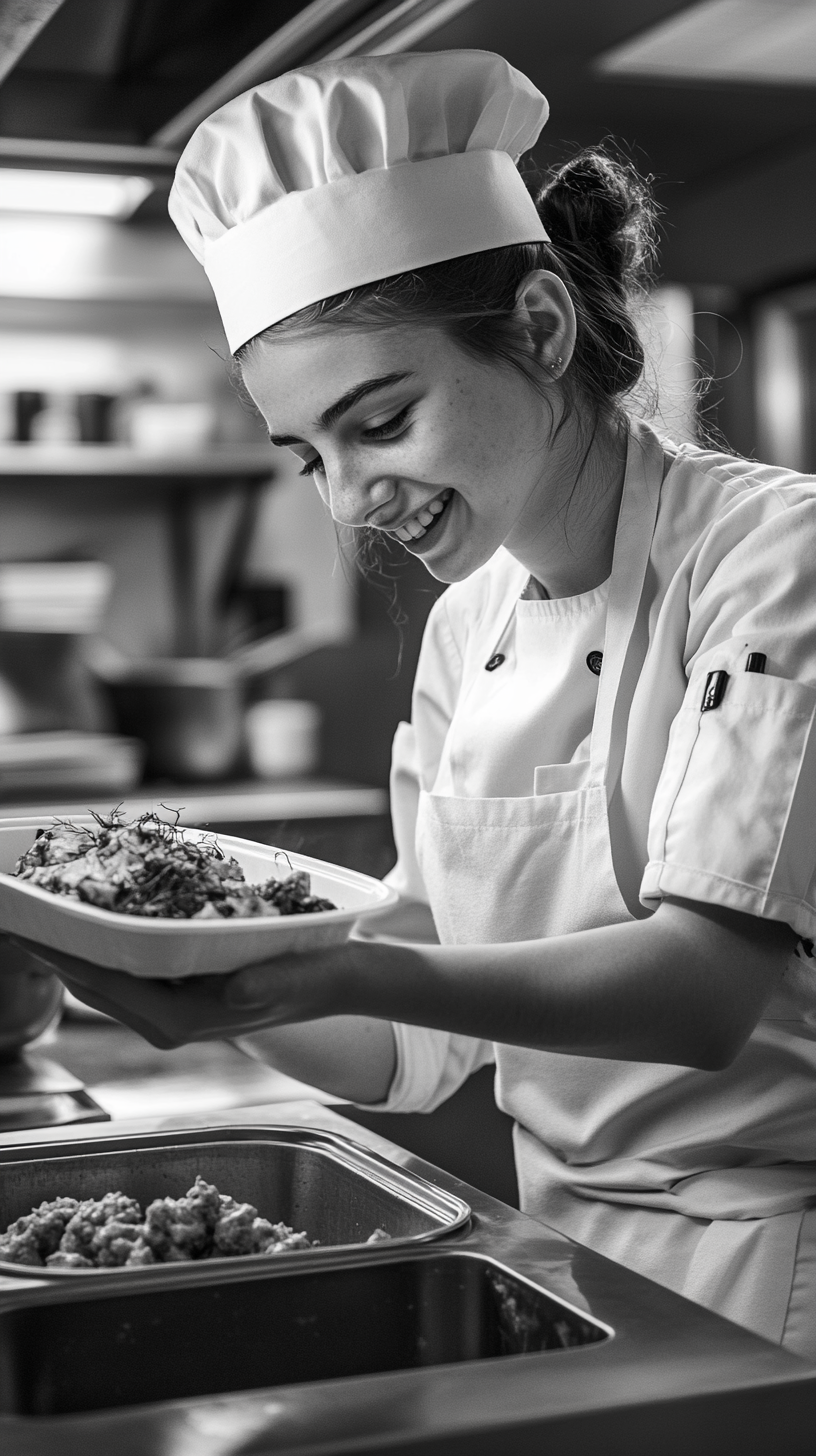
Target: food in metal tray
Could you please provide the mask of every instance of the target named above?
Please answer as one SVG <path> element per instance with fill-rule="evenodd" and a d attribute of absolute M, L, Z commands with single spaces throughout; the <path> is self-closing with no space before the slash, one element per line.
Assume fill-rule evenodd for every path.
<path fill-rule="evenodd" d="M 41 831 L 17 864 L 14 875 L 39 888 L 126 915 L 194 920 L 298 915 L 337 909 L 331 901 L 312 895 L 309 874 L 297 870 L 280 879 L 274 876 L 261 885 L 249 885 L 237 860 L 225 856 L 214 837 L 196 841 L 185 839 L 182 829 L 149 811 L 128 824 L 117 811 L 107 816 L 94 815 L 95 826 L 80 826 L 56 820 L 52 827 Z"/>
<path fill-rule="evenodd" d="M 106 1193 L 101 1199 L 78 1200 L 64 1196 L 45 1203 L 13 1222 L 0 1238 L 0 1259 L 29 1266 L 83 1269 L 148 1265 L 254 1254 L 273 1255 L 317 1246 L 314 1240 L 282 1223 L 274 1224 L 259 1216 L 257 1208 L 223 1194 L 199 1175 L 184 1197 L 155 1199 L 144 1212 L 137 1201 L 119 1192 Z M 375 1231 L 378 1237 L 387 1237 L 381 1229 Z"/>

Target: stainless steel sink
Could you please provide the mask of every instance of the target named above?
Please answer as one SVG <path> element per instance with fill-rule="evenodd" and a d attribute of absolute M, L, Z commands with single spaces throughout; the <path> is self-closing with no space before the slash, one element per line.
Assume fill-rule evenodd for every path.
<path fill-rule="evenodd" d="M 275 1259 L 241 1259 L 49 1278 L 11 1266 L 0 1274 L 0 1451 L 6 1456 L 180 1456 L 320 1456 L 364 1451 L 373 1456 L 538 1456 L 545 1448 L 566 1456 L 687 1456 L 746 1456 L 783 1447 L 786 1456 L 811 1456 L 816 1418 L 816 1370 L 735 1325 L 613 1263 L 312 1103 L 242 1111 L 212 1116 L 206 1126 L 152 1123 L 47 1131 L 34 1148 L 22 1133 L 0 1140 L 0 1198 L 8 1210 L 64 1189 L 63 1172 L 75 1170 L 87 1193 L 123 1183 L 140 1197 L 174 1191 L 197 1171 L 322 1237 L 348 1241 Z M 392 1243 L 355 1244 L 373 1217 L 397 1235 Z M 470 1204 L 473 1215 L 456 1225 L 455 1212 Z"/>
<path fill-rule="evenodd" d="M 137 1290 L 135 1281 L 111 1294 L 100 1284 L 75 1286 L 35 1305 L 4 1309 L 0 1315 L 0 1414 L 54 1416 L 230 1392 L 590 1346 L 608 1339 L 610 1331 L 489 1258 L 461 1251 L 413 1257 L 249 1278 L 239 1276 Z"/>

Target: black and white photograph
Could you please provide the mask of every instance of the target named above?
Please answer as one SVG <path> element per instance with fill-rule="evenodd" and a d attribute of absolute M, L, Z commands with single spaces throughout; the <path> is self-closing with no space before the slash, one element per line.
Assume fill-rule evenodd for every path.
<path fill-rule="evenodd" d="M 816 1442 L 816 0 L 0 0 L 0 1451 L 7 1456 L 811 1456 Z"/>

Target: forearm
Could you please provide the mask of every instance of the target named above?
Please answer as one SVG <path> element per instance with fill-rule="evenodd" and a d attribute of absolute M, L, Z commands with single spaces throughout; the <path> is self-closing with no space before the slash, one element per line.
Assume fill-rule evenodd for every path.
<path fill-rule="evenodd" d="M 727 1064 L 748 1037 L 771 993 L 795 939 L 787 927 L 708 908 L 664 904 L 651 920 L 626 923 L 549 940 L 462 947 L 355 946 L 344 987 L 346 1002 L 365 1014 L 453 1031 L 515 1045 L 608 1058 L 682 1064 L 714 1069 Z"/>
<path fill-rule="evenodd" d="M 264 1028 L 240 1039 L 242 1043 L 248 1042 L 264 1061 L 297 1080 L 352 1102 L 375 1103 L 385 1100 L 392 1081 L 396 1065 L 396 1052 L 393 1032 L 389 1021 L 363 1017 L 335 1016 L 315 1021 Z"/>

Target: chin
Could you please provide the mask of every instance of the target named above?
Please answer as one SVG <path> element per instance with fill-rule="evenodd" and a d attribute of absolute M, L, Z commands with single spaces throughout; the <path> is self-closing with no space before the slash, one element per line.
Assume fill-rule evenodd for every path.
<path fill-rule="evenodd" d="M 472 549 L 464 549 L 448 553 L 437 560 L 428 559 L 424 556 L 419 556 L 427 570 L 434 578 L 447 584 L 452 584 L 466 580 L 488 562 L 499 547 L 495 544 L 480 551 Z"/>

